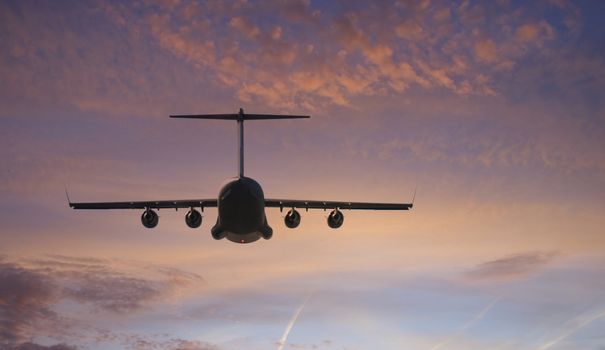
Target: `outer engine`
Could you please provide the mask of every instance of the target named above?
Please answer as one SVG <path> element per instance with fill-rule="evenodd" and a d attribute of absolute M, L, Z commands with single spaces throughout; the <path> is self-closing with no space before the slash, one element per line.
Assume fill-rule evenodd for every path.
<path fill-rule="evenodd" d="M 143 225 L 147 228 L 153 228 L 157 226 L 159 220 L 158 216 L 156 212 L 150 209 L 146 209 L 141 216 L 141 221 Z"/>
<path fill-rule="evenodd" d="M 284 218 L 285 225 L 289 228 L 295 228 L 299 226 L 301 220 L 301 216 L 299 212 L 293 208 L 292 209 L 288 211 Z"/>
<path fill-rule="evenodd" d="M 196 209 L 191 208 L 189 212 L 186 214 L 185 219 L 187 225 L 191 228 L 199 228 L 202 222 L 202 216 L 199 211 L 195 210 Z"/>
<path fill-rule="evenodd" d="M 335 229 L 341 227 L 344 221 L 344 216 L 341 211 L 339 211 L 336 207 L 329 215 L 327 219 L 328 226 L 331 228 Z"/>

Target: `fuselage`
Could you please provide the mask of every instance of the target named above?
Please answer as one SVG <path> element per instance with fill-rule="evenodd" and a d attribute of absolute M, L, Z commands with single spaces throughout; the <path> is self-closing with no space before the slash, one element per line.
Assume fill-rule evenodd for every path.
<path fill-rule="evenodd" d="M 262 237 L 268 240 L 272 235 L 272 230 L 267 223 L 265 213 L 264 194 L 259 183 L 250 178 L 244 176 L 227 180 L 220 190 L 217 201 L 218 211 L 217 223 L 211 230 L 212 234 L 215 239 L 219 239 L 226 238 L 232 242 L 241 243 L 249 243 L 257 240 Z"/>

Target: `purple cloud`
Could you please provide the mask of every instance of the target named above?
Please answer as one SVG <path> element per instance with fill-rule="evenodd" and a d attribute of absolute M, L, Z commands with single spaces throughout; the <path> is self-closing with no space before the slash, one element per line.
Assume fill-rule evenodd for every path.
<path fill-rule="evenodd" d="M 23 343 L 12 349 L 15 350 L 76 350 L 79 348 L 63 344 L 58 344 L 50 346 L 45 346 L 34 343 L 28 342 L 27 343 Z"/>
<path fill-rule="evenodd" d="M 553 252 L 532 252 L 530 253 L 523 253 L 512 255 L 482 263 L 478 265 L 466 273 L 466 277 L 474 281 L 496 281 L 520 279 L 525 277 L 543 267 L 552 261 L 558 254 Z"/>
<path fill-rule="evenodd" d="M 44 274 L 9 263 L 0 263 L 0 343 L 15 344 L 24 339 L 26 334 L 33 331 L 41 324 L 49 325 L 58 321 L 58 315 L 50 308 L 58 299 L 58 293 L 52 279 Z"/>
<path fill-rule="evenodd" d="M 23 260 L 18 263 L 0 261 L 0 344 L 10 349 L 73 349 L 69 346 L 61 344 L 47 347 L 33 343 L 22 343 L 36 336 L 46 335 L 52 338 L 68 337 L 82 325 L 59 315 L 54 308 L 59 302 L 69 300 L 85 305 L 92 306 L 94 312 L 122 313 L 142 310 L 170 295 L 175 290 L 204 282 L 202 278 L 198 275 L 173 268 L 136 263 L 116 263 L 110 260 L 52 255 L 43 259 Z"/>

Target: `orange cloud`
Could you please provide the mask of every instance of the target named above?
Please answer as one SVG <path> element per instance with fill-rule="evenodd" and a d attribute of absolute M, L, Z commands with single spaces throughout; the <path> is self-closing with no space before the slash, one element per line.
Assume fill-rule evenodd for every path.
<path fill-rule="evenodd" d="M 477 42 L 474 46 L 474 52 L 476 57 L 478 61 L 490 63 L 496 60 L 497 56 L 496 46 L 493 41 L 488 39 L 484 39 Z"/>
<path fill-rule="evenodd" d="M 546 21 L 542 20 L 534 23 L 527 23 L 522 25 L 517 28 L 516 33 L 516 37 L 518 41 L 525 42 L 532 42 L 539 43 L 545 40 L 551 40 L 554 36 L 554 29 Z"/>
<path fill-rule="evenodd" d="M 513 16 L 508 5 L 498 4 L 502 12 L 490 21 L 499 24 L 496 30 L 487 37 L 479 32 L 488 19 L 484 5 L 463 3 L 457 6 L 446 3 L 396 4 L 392 9 L 387 5 L 332 13 L 319 11 L 310 1 L 284 2 L 277 1 L 256 6 L 246 2 L 196 4 L 177 2 L 156 4 L 161 8 L 171 11 L 163 14 L 153 10 L 153 2 L 135 9 L 125 5 L 102 5 L 95 14 L 104 15 L 129 35 L 124 40 L 135 43 L 149 43 L 148 51 L 135 62 L 139 65 L 149 64 L 141 57 L 160 57 L 149 53 L 155 44 L 197 70 L 191 79 L 209 81 L 218 88 L 229 88 L 235 96 L 245 102 L 252 100 L 285 109 L 305 106 L 317 109 L 332 105 L 350 106 L 356 96 L 373 96 L 404 95 L 411 89 L 421 89 L 428 93 L 441 89 L 460 95 L 494 95 L 498 92 L 492 81 L 500 72 L 514 69 L 517 63 L 543 47 L 554 35 L 553 25 L 527 11 Z M 43 87 L 29 70 L 14 72 L 4 70 L 3 76 L 10 78 L 11 84 L 30 91 L 36 89 L 41 97 L 47 91 L 55 91 L 84 110 L 113 110 L 120 114 L 150 104 L 144 99 L 156 82 L 140 78 L 129 90 L 129 83 L 115 84 L 113 80 L 124 81 L 124 67 L 107 67 L 113 56 L 133 50 L 111 48 L 108 43 L 93 59 L 99 68 L 94 74 L 110 81 L 95 86 L 73 89 L 74 81 L 96 79 L 78 77 L 82 70 L 75 64 L 77 53 L 72 53 L 62 78 Z M 41 51 L 49 57 L 65 51 L 64 41 L 49 36 L 61 34 L 42 29 L 39 34 L 48 39 L 34 51 L 27 43 L 37 39 L 29 35 L 26 27 L 34 24 L 20 22 L 8 11 L 3 11 L 3 23 L 9 23 L 14 37 L 9 44 L 10 57 L 36 65 L 49 65 L 35 55 Z M 276 10 L 291 22 L 267 17 L 264 10 Z M 68 39 L 85 48 L 87 43 L 75 33 Z M 116 95 L 128 103 L 130 110 L 113 102 Z M 109 83 L 116 93 L 99 94 Z M 175 66 L 174 62 L 161 63 L 157 66 Z M 57 58 L 53 63 L 67 62 Z M 56 88 L 59 83 L 66 92 Z M 484 64 L 471 65 L 473 61 Z"/>
<path fill-rule="evenodd" d="M 249 38 L 254 38 L 258 37 L 261 33 L 260 28 L 249 22 L 246 18 L 241 16 L 237 17 L 233 17 L 230 21 L 229 24 L 243 34 Z"/>

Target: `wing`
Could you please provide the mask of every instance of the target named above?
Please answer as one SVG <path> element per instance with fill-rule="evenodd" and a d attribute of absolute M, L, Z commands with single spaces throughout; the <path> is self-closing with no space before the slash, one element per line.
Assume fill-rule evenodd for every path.
<path fill-rule="evenodd" d="M 87 202 L 73 203 L 69 200 L 69 206 L 75 209 L 155 209 L 171 208 L 178 209 L 176 208 L 212 207 L 217 207 L 217 199 L 190 199 L 188 200 L 170 200 L 148 201 L 113 202 Z"/>
<path fill-rule="evenodd" d="M 340 209 L 363 210 L 409 210 L 413 207 L 413 203 L 383 203 L 361 202 L 324 201 L 312 200 L 302 200 L 280 199 L 265 199 L 265 207 L 293 208 L 316 209 L 332 209 L 336 208 Z"/>

